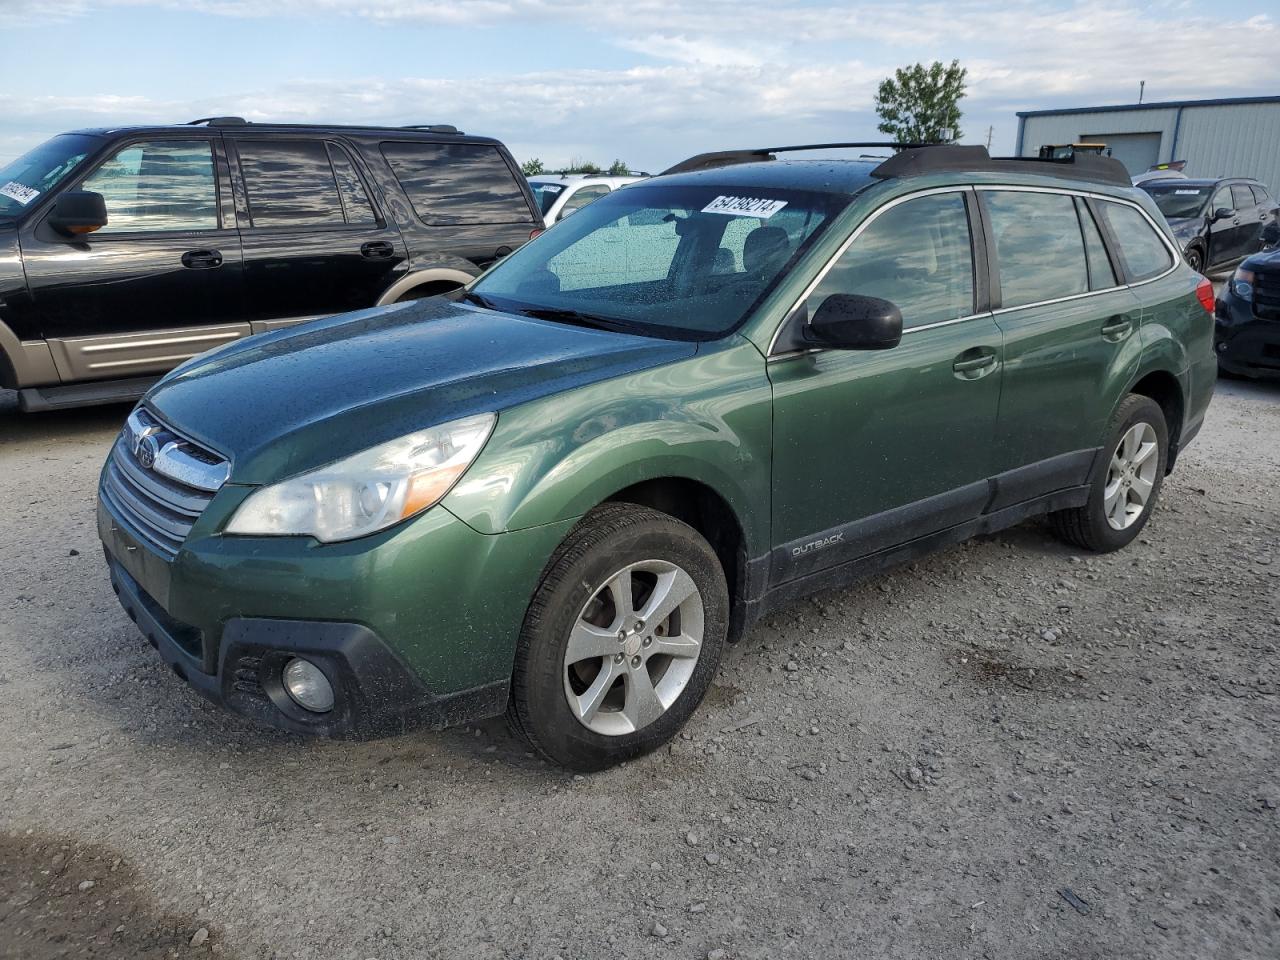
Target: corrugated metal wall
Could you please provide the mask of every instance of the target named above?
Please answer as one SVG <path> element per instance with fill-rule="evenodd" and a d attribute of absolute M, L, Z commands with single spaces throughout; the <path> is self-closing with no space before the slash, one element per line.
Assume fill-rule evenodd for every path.
<path fill-rule="evenodd" d="M 1252 177 L 1267 185 L 1274 195 L 1280 192 L 1280 102 L 1183 107 L 1180 124 L 1177 108 L 1085 112 L 1028 117 L 1023 119 L 1022 155 L 1034 156 L 1041 144 L 1074 142 L 1086 134 L 1159 132 L 1161 136 L 1160 161 L 1187 159 L 1187 174 L 1198 177 L 1235 176 Z M 1174 146 L 1175 127 L 1178 141 Z"/>

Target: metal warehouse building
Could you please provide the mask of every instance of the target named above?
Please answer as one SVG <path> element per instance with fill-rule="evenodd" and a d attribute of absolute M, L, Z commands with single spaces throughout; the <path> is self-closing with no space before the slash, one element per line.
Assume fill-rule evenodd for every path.
<path fill-rule="evenodd" d="M 1042 145 L 1088 141 L 1105 142 L 1132 175 L 1146 170 L 1154 163 L 1186 159 L 1186 174 L 1191 177 L 1250 176 L 1268 186 L 1273 194 L 1280 190 L 1280 96 L 1268 96 L 1018 112 L 1018 156 L 1035 156 Z"/>

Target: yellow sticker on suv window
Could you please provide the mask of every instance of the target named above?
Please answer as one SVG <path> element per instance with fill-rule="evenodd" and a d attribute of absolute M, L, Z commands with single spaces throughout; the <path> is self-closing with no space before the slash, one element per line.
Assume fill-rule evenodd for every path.
<path fill-rule="evenodd" d="M 762 219 L 768 219 L 786 206 L 788 202 L 774 199 L 722 195 L 717 197 L 700 212 L 736 216 L 744 216 Z"/>

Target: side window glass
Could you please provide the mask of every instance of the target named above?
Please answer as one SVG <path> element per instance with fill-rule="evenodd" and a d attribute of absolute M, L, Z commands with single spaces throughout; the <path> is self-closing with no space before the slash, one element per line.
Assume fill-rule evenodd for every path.
<path fill-rule="evenodd" d="M 1109 258 L 1099 229 L 1086 203 L 1081 199 L 1077 199 L 1076 204 L 1084 239 L 1089 275 L 1089 286 L 1091 290 L 1102 290 L 1117 286 L 1115 273 Z"/>
<path fill-rule="evenodd" d="M 609 186 L 600 184 L 581 187 L 567 199 L 561 212 L 562 217 L 585 206 L 610 192 Z"/>
<path fill-rule="evenodd" d="M 1247 185 L 1239 184 L 1234 184 L 1231 188 L 1234 208 L 1238 211 L 1245 211 L 1255 205 L 1252 194 Z"/>
<path fill-rule="evenodd" d="M 1269 201 L 1269 197 L 1265 189 L 1256 185 L 1251 185 L 1251 188 L 1255 203 L 1260 204 L 1264 204 Z"/>
<path fill-rule="evenodd" d="M 531 212 L 523 190 L 497 148 L 486 144 L 448 143 L 383 142 L 381 149 L 395 176 L 405 191 L 417 216 L 428 225 L 531 222 Z"/>
<path fill-rule="evenodd" d="M 345 217 L 347 224 L 371 224 L 376 222 L 376 218 L 364 186 L 352 161 L 345 149 L 334 143 L 328 143 L 327 148 L 340 196 Z"/>
<path fill-rule="evenodd" d="M 239 140 L 237 145 L 249 203 L 250 220 L 254 228 L 296 226 L 341 225 L 345 222 L 334 175 L 324 144 L 318 141 L 286 140 Z"/>
<path fill-rule="evenodd" d="M 1173 262 L 1171 253 L 1154 228 L 1136 207 L 1104 200 L 1101 204 L 1104 216 L 1117 241 L 1120 255 L 1132 282 L 1151 278 L 1170 268 Z"/>
<path fill-rule="evenodd" d="M 1080 224 L 1072 197 L 1060 194 L 1012 191 L 983 192 L 995 241 L 1002 307 L 1013 307 L 1085 293 L 1089 289 L 1086 257 Z"/>
<path fill-rule="evenodd" d="M 98 234 L 155 231 L 181 232 L 217 229 L 219 225 L 216 180 L 210 143 L 204 140 L 133 144 L 124 148 L 107 160 L 85 179 L 80 189 L 102 193 L 106 203 L 108 223 Z"/>
<path fill-rule="evenodd" d="M 882 298 L 897 304 L 903 316 L 904 329 L 971 315 L 974 307 L 973 265 L 969 224 L 963 196 L 959 191 L 916 198 L 889 208 L 872 221 L 834 265 L 806 301 L 810 317 L 831 294 L 858 294 Z"/>
<path fill-rule="evenodd" d="M 1210 209 L 1210 213 L 1223 208 L 1230 210 L 1235 209 L 1230 189 L 1227 187 L 1221 187 L 1215 194 Z"/>

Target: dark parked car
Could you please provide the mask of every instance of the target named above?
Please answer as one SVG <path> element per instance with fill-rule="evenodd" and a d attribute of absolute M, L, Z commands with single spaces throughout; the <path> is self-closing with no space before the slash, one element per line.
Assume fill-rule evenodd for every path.
<path fill-rule="evenodd" d="M 1215 345 L 1220 369 L 1230 374 L 1246 376 L 1280 377 L 1280 249 L 1270 249 L 1245 259 L 1222 289 L 1216 303 Z M 1280 239 L 1280 226 L 1276 226 L 1268 238 L 1273 244 Z"/>
<path fill-rule="evenodd" d="M 1200 179 L 1178 178 L 1143 181 L 1138 186 L 1152 196 L 1183 249 L 1186 260 L 1196 270 L 1203 273 L 1228 269 L 1261 248 L 1264 226 L 1277 220 L 1277 205 L 1264 186 L 1250 179 Z"/>
<path fill-rule="evenodd" d="M 384 128 L 257 124 L 234 118 L 212 118 L 185 125 L 87 130 L 57 136 L 0 170 L 0 385 L 18 389 L 24 410 L 136 398 L 160 375 L 196 353 L 249 335 L 326 315 L 440 293 L 465 284 L 543 227 L 531 193 L 507 149 L 498 140 L 461 134 L 452 126 Z"/>

